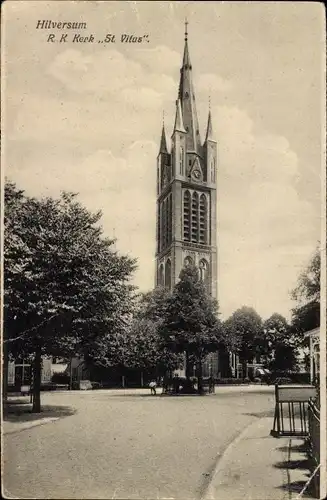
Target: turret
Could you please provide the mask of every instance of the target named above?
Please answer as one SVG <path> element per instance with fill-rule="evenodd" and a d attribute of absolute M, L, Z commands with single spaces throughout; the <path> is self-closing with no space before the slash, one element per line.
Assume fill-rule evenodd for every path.
<path fill-rule="evenodd" d="M 216 142 L 213 137 L 213 132 L 211 112 L 210 107 L 209 108 L 207 126 L 205 140 L 203 147 L 205 159 L 206 169 L 206 175 L 208 183 L 215 184 L 217 175 L 216 171 L 217 169 L 217 146 Z"/>

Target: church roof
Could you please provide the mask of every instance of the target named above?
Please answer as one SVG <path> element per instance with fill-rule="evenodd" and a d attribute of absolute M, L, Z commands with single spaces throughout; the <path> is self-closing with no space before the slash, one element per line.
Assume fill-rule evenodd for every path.
<path fill-rule="evenodd" d="M 185 40 L 183 60 L 182 67 L 180 71 L 180 79 L 178 97 L 180 101 L 184 126 L 187 134 L 186 137 L 186 150 L 195 152 L 201 155 L 201 141 L 199 132 L 199 128 L 193 84 L 192 75 L 192 67 L 189 54 L 188 41 L 188 34 L 186 30 L 185 35 Z"/>

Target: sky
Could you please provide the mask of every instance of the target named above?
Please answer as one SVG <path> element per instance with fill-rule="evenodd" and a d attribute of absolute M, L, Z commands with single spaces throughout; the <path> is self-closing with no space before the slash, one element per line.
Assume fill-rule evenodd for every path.
<path fill-rule="evenodd" d="M 321 224 L 321 168 L 323 156 L 325 79 L 324 72 L 324 12 L 322 4 L 297 2 L 76 2 L 6 1 L 3 8 L 2 43 L 3 164 L 6 176 L 31 196 L 58 196 L 62 190 L 78 192 L 80 201 L 92 211 L 103 210 L 102 222 L 105 235 L 117 238 L 116 249 L 139 259 L 134 282 L 142 291 L 153 289 L 155 262 L 156 162 L 164 111 L 168 143 L 172 132 L 184 40 L 184 19 L 188 18 L 189 46 L 202 141 L 204 137 L 210 95 L 214 134 L 218 145 L 218 297 L 223 320 L 243 305 L 253 307 L 264 319 L 277 311 L 289 319 L 292 306 L 290 295 L 300 273 L 309 261 L 320 238 Z M 86 29 L 37 29 L 38 20 L 86 23 Z M 123 34 L 141 37 L 141 43 L 120 42 Z M 73 42 L 74 34 L 94 37 L 94 42 Z M 98 43 L 108 35 L 116 35 L 116 43 Z M 47 41 L 52 32 L 58 37 L 56 42 Z M 59 42 L 61 34 L 67 34 L 66 42 Z"/>

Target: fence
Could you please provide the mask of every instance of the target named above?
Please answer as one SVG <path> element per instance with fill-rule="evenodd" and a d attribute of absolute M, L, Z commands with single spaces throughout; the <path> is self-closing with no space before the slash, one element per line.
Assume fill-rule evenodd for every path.
<path fill-rule="evenodd" d="M 308 407 L 310 398 L 315 397 L 315 388 L 312 386 L 281 386 L 275 385 L 275 410 L 273 428 L 271 431 L 271 435 L 275 437 L 286 436 L 293 436 L 306 437 L 309 435 L 308 416 Z"/>
<path fill-rule="evenodd" d="M 308 414 L 309 436 L 309 454 L 312 459 L 314 463 L 313 466 L 315 470 L 320 464 L 320 410 L 311 399 L 308 405 Z M 318 469 L 317 472 L 314 476 L 312 480 L 312 486 L 315 496 L 319 499 L 319 491 L 320 475 Z"/>

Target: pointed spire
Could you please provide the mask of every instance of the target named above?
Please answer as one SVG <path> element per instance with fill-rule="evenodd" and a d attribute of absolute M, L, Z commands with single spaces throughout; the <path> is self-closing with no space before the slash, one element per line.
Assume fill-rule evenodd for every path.
<path fill-rule="evenodd" d="M 160 145 L 160 148 L 159 153 L 168 153 L 166 138 L 166 136 L 164 123 L 163 121 L 162 130 Z"/>
<path fill-rule="evenodd" d="M 186 19 L 185 24 L 185 40 L 183 60 L 182 67 L 180 71 L 180 79 L 178 97 L 180 101 L 184 126 L 187 133 L 186 140 L 186 150 L 190 152 L 195 152 L 201 155 L 202 153 L 201 139 L 200 138 L 198 121 L 192 77 L 192 66 L 190 60 L 188 45 L 188 31 L 187 29 L 188 23 Z"/>
<path fill-rule="evenodd" d="M 187 30 L 188 22 L 186 18 L 185 23 L 185 37 L 184 39 L 185 43 L 184 47 L 183 64 L 183 69 L 192 69 L 191 63 L 190 60 L 188 45 L 188 28 Z"/>
<path fill-rule="evenodd" d="M 209 141 L 214 141 L 213 134 L 212 124 L 211 111 L 211 100 L 209 95 L 209 107 L 208 120 L 207 125 L 205 142 L 211 140 Z"/>
<path fill-rule="evenodd" d="M 186 133 L 186 132 L 183 121 L 183 115 L 182 113 L 181 102 L 179 98 L 176 102 L 176 112 L 174 128 L 174 132 L 177 131 L 181 132 Z"/>

